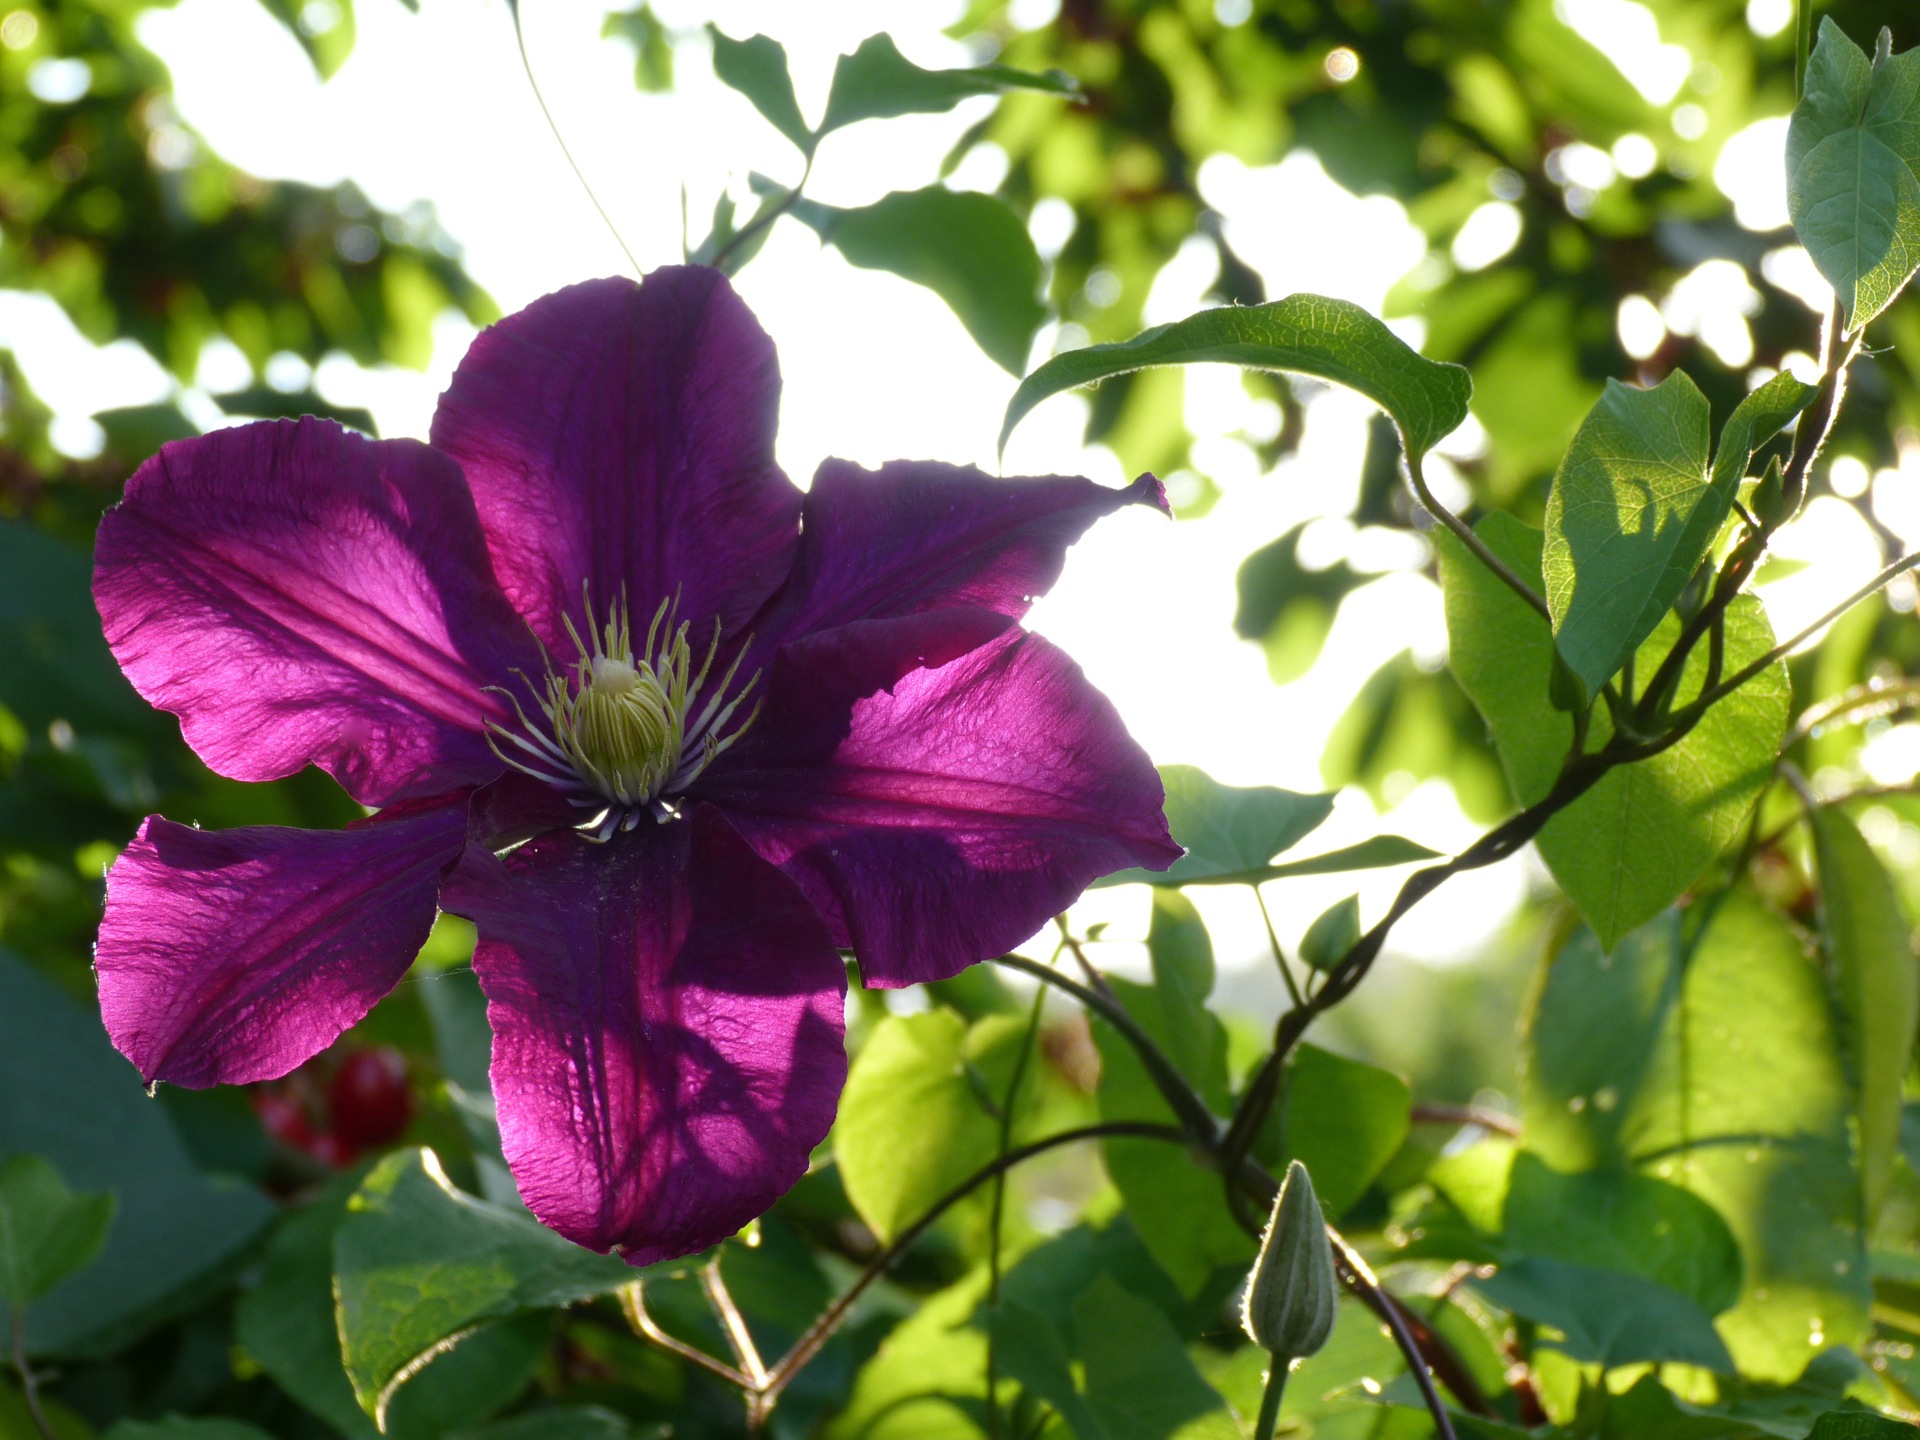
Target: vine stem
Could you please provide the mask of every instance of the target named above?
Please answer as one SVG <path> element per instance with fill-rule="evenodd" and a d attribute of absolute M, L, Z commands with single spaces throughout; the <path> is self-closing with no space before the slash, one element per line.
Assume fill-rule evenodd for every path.
<path fill-rule="evenodd" d="M 1532 608 L 1551 623 L 1552 617 L 1549 605 L 1529 584 L 1493 553 L 1466 522 L 1440 502 L 1433 494 L 1424 475 L 1423 457 L 1405 446 L 1403 440 L 1403 449 L 1407 455 L 1409 479 L 1420 503 L 1464 545 L 1481 564 L 1511 589 Z"/>
<path fill-rule="evenodd" d="M 507 0 L 520 60 L 533 94 L 545 120 L 571 170 L 636 275 L 644 277 L 645 272 L 617 228 L 570 149 L 545 99 L 530 62 L 521 19 L 519 0 Z"/>
<path fill-rule="evenodd" d="M 23 1397 L 32 1422 L 44 1440 L 59 1440 L 44 1412 L 39 1395 L 39 1377 L 32 1368 L 26 1352 L 25 1343 L 24 1309 L 16 1302 L 10 1310 L 11 1358 L 13 1366 L 20 1378 Z"/>
<path fill-rule="evenodd" d="M 1036 987 L 1031 1013 L 1001 1107 L 997 1156 L 1003 1157 L 1010 1151 L 1015 1109 L 1040 1023 L 1046 992 L 1045 987 Z M 1002 1242 L 1006 1174 L 1004 1170 L 993 1176 L 989 1225 L 989 1306 L 998 1309 L 1001 1282 Z M 1000 1410 L 997 1398 L 997 1350 L 993 1329 L 989 1325 L 986 1336 L 985 1385 L 989 1440 L 1001 1440 Z"/>
<path fill-rule="evenodd" d="M 1281 1404 L 1290 1369 L 1290 1362 L 1275 1355 L 1266 1382 L 1254 1434 L 1255 1440 L 1273 1440 Z"/>

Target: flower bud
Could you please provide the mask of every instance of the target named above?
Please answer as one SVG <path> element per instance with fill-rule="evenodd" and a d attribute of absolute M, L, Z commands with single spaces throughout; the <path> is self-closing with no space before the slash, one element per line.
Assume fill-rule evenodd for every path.
<path fill-rule="evenodd" d="M 1314 1354 L 1325 1344 L 1334 1323 L 1337 1292 L 1332 1252 L 1321 1208 L 1304 1165 L 1294 1160 L 1281 1187 L 1248 1284 L 1243 1307 L 1243 1325 L 1247 1334 L 1282 1364 Z"/>
<path fill-rule="evenodd" d="M 1754 515 L 1764 526 L 1775 527 L 1790 517 L 1784 490 L 1784 475 L 1779 461 L 1776 456 L 1770 462 L 1750 497 L 1750 505 Z"/>

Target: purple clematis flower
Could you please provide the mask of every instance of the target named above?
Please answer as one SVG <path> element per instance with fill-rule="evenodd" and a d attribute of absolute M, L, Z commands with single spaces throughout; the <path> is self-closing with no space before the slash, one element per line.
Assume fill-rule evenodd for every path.
<path fill-rule="evenodd" d="M 763 1211 L 802 1174 L 832 1120 L 845 1073 L 843 947 L 879 987 L 941 979 L 1025 939 L 1101 873 L 1174 861 L 1156 772 L 1073 662 L 1017 622 L 1091 521 L 1128 503 L 1166 504 L 1151 476 L 1120 492 L 1064 476 L 1008 481 L 937 463 L 824 464 L 804 495 L 774 464 L 778 371 L 771 342 L 717 271 L 671 268 L 566 288 L 489 329 L 476 341 L 441 401 L 429 444 L 365 439 L 315 419 L 255 424 L 169 445 L 139 470 L 99 531 L 95 591 L 111 649 L 142 696 L 180 717 L 186 741 L 219 774 L 264 782 L 317 763 L 374 814 L 338 833 L 259 827 L 210 834 L 151 816 L 111 872 L 95 963 L 108 1033 L 147 1079 L 194 1087 L 277 1078 L 327 1046 L 399 981 L 442 907 L 477 923 L 476 969 L 494 1030 L 492 1077 L 506 1158 L 531 1211 L 572 1241 L 644 1264 L 714 1244 Z"/>

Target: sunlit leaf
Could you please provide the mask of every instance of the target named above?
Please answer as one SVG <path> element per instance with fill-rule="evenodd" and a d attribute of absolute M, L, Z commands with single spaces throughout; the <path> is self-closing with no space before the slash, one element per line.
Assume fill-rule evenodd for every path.
<path fill-rule="evenodd" d="M 1549 822 L 1537 841 L 1542 859 L 1608 947 L 1686 890 L 1733 840 L 1769 779 L 1786 722 L 1790 693 L 1784 666 L 1775 666 L 1714 706 L 1684 739 L 1652 758 L 1615 769 Z M 1535 803 L 1549 792 L 1572 742 L 1572 720 L 1548 700 L 1554 641 L 1544 620 L 1452 540 L 1442 535 L 1438 541 L 1453 672 L 1486 719 L 1517 801 Z M 1490 549 L 1526 580 L 1537 580 L 1543 536 L 1504 513 L 1495 513 L 1477 528 Z M 1731 670 L 1770 650 L 1774 637 L 1758 601 L 1742 596 L 1727 610 L 1725 669 Z M 1643 646 L 1635 665 L 1640 676 L 1651 675 L 1673 642 L 1679 623 L 1669 615 Z M 1678 689 L 1678 704 L 1698 695 L 1708 661 L 1704 644 L 1691 655 Z M 1588 744 L 1593 748 L 1610 732 L 1607 713 L 1597 707 Z"/>
<path fill-rule="evenodd" d="M 1866 1212 L 1870 1224 L 1884 1201 L 1899 1147 L 1903 1086 L 1920 1020 L 1920 970 L 1892 880 L 1852 820 L 1837 808 L 1816 805 L 1809 816 L 1818 868 L 1824 937 L 1846 1021 L 1847 1045 L 1857 1085 L 1857 1128 Z"/>
<path fill-rule="evenodd" d="M 1078 95 L 1078 85 L 1060 71 L 1037 74 L 998 64 L 958 69 L 926 70 L 902 56 L 891 36 L 883 32 L 867 37 L 851 55 L 842 55 L 836 63 L 820 136 L 860 120 L 947 111 L 969 96 L 997 93 L 1008 88 L 1032 89 L 1064 96 Z"/>
<path fill-rule="evenodd" d="M 450 1185 L 430 1151 L 402 1150 L 381 1161 L 352 1198 L 333 1238 L 338 1327 L 345 1368 L 361 1407 L 380 1421 L 395 1393 L 418 1365 L 484 1322 L 568 1304 L 614 1291 L 633 1280 L 635 1273 L 620 1260 L 576 1247 L 524 1214 L 466 1196 Z"/>
<path fill-rule="evenodd" d="M 935 187 L 890 193 L 872 205 L 849 210 L 803 201 L 792 212 L 858 267 L 888 271 L 934 291 L 946 302 L 984 352 L 1013 375 L 1024 370 L 1035 334 L 1047 314 L 1039 299 L 1040 262 L 1027 228 L 1007 203 L 991 195 Z"/>
<path fill-rule="evenodd" d="M 1734 493 L 1747 472 L 1754 453 L 1802 413 L 1818 392 L 1817 387 L 1801 382 L 1790 373 L 1783 371 L 1745 396 L 1723 426 L 1712 465 L 1711 486 L 1715 493 Z"/>
<path fill-rule="evenodd" d="M 1089 346 L 1054 356 L 1022 381 L 1009 404 L 999 438 L 1002 450 L 1013 429 L 1038 403 L 1054 394 L 1149 366 L 1220 362 L 1262 369 L 1302 373 L 1341 383 L 1368 396 L 1394 416 L 1410 455 L 1422 455 L 1465 418 L 1472 385 L 1464 368 L 1423 359 L 1377 318 L 1351 302 L 1298 293 L 1268 304 L 1207 310 L 1172 324 L 1154 327 L 1125 342 Z"/>
<path fill-rule="evenodd" d="M 1729 476 L 1723 485 L 1709 484 L 1710 407 L 1686 373 L 1676 370 L 1660 385 L 1647 391 L 1613 382 L 1579 429 L 1554 481 L 1547 508 L 1543 573 L 1558 651 L 1592 697 L 1623 666 L 1656 627 L 1700 563 L 1731 506 L 1739 476 Z"/>
<path fill-rule="evenodd" d="M 713 68 L 718 79 L 748 99 L 765 119 L 804 152 L 810 153 L 815 140 L 800 111 L 789 71 L 785 48 L 779 41 L 760 33 L 743 40 L 732 39 L 711 24 L 707 27 L 713 49 Z"/>
<path fill-rule="evenodd" d="M 1315 1045 L 1298 1045 L 1289 1062 L 1283 1092 L 1269 1122 L 1261 1149 L 1277 1174 L 1296 1158 L 1309 1168 L 1317 1195 L 1329 1219 L 1336 1221 L 1356 1204 L 1408 1137 L 1410 1093 L 1406 1080 L 1377 1066 L 1335 1054 Z"/>
<path fill-rule="evenodd" d="M 1332 794 L 1303 794 L 1270 787 L 1237 787 L 1222 785 L 1197 767 L 1171 764 L 1159 770 L 1166 790 L 1166 812 L 1172 837 L 1189 852 L 1165 872 L 1125 870 L 1095 882 L 1101 885 L 1143 882 L 1163 886 L 1238 879 L 1262 868 L 1277 854 L 1289 849 L 1321 824 L 1332 811 Z"/>
<path fill-rule="evenodd" d="M 1799 238 L 1842 301 L 1850 330 L 1859 328 L 1884 310 L 1920 266 L 1920 50 L 1910 50 L 1873 64 L 1831 19 L 1823 19 L 1805 76 L 1804 93 L 1790 123 L 1787 144 L 1788 210 Z"/>
<path fill-rule="evenodd" d="M 1745 1376 L 1787 1384 L 1827 1345 L 1855 1345 L 1866 1335 L 1870 1290 L 1859 1222 L 1861 1199 L 1848 1133 L 1852 1105 L 1824 983 L 1791 928 L 1752 899 L 1735 892 L 1659 918 L 1607 952 L 1584 930 L 1571 939 L 1549 966 L 1528 1026 L 1524 1114 L 1527 1145 L 1556 1170 L 1627 1169 L 1668 1181 L 1709 1202 L 1727 1223 L 1742 1253 L 1743 1285 L 1739 1302 L 1719 1317 L 1716 1327 Z"/>
<path fill-rule="evenodd" d="M 1707 1314 L 1683 1294 L 1638 1275 L 1530 1257 L 1502 1265 L 1493 1277 L 1473 1280 L 1474 1287 L 1501 1308 L 1559 1331 L 1559 1338 L 1543 1342 L 1577 1359 L 1610 1368 L 1642 1362 L 1680 1362 L 1731 1375 L 1734 1364 Z"/>

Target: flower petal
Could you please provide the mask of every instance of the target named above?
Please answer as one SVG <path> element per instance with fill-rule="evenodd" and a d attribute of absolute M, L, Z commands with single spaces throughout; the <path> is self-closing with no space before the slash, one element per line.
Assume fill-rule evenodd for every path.
<path fill-rule="evenodd" d="M 721 1240 L 767 1208 L 806 1171 L 811 1151 L 830 1127 L 846 1071 L 843 1039 L 845 971 L 820 919 L 794 884 L 754 853 L 717 812 L 699 806 L 688 821 L 646 825 L 598 846 L 569 833 L 544 835 L 501 859 L 473 846 L 447 884 L 442 902 L 480 928 L 474 966 L 488 1000 L 494 1039 L 492 1075 L 506 1157 L 527 1205 L 543 1222 L 584 1247 L 618 1250 L 636 1266 L 687 1253 Z"/>
<path fill-rule="evenodd" d="M 1151 474 L 1118 491 L 1075 476 L 995 479 L 974 468 L 927 462 L 891 462 L 872 472 L 846 461 L 830 459 L 821 464 L 805 500 L 801 541 L 791 574 L 754 629 L 760 640 L 777 642 L 862 619 L 896 617 L 936 608 L 976 606 L 1017 618 L 1059 578 L 1066 550 L 1097 519 L 1136 502 L 1168 510 L 1163 487 Z"/>
<path fill-rule="evenodd" d="M 889 987 L 940 979 L 1025 940 L 1099 876 L 1131 865 L 1163 870 L 1182 854 L 1167 830 L 1160 779 L 1111 706 L 1062 651 L 994 615 L 1000 633 L 952 659 L 954 628 L 979 611 L 938 611 L 908 619 L 858 622 L 790 644 L 776 660 L 766 710 L 744 742 L 696 788 L 699 796 L 721 808 L 758 851 L 793 876 L 859 958 L 863 982 Z"/>
<path fill-rule="evenodd" d="M 780 377 L 772 343 L 718 270 L 663 266 L 638 285 L 621 278 L 563 288 L 488 329 L 474 342 L 441 402 L 432 427 L 433 444 L 460 462 L 471 484 L 505 591 L 556 655 L 573 655 L 561 617 L 581 614 L 584 581 L 599 614 L 624 593 L 642 630 L 655 605 L 676 594 L 699 642 L 717 615 L 730 631 L 749 619 L 788 571 L 797 535 L 801 495 L 773 460 Z"/>
<path fill-rule="evenodd" d="M 331 833 L 265 826 L 208 833 L 152 815 L 108 874 L 106 908 L 95 954 L 103 1019 L 113 1042 L 149 1083 L 160 1080 L 191 1088 L 275 1078 L 293 1070 L 362 1018 L 402 977 L 428 936 L 442 873 L 463 851 L 467 820 L 464 796 L 450 804 Z"/>
<path fill-rule="evenodd" d="M 98 532 L 94 589 L 110 647 L 138 691 L 153 704 L 179 715 L 187 742 L 219 774 L 250 781 L 281 778 L 312 762 L 324 767 L 362 804 L 376 805 L 486 781 L 504 769 L 486 745 L 484 726 L 505 713 L 481 687 L 506 681 L 510 668 L 539 663 L 532 639 L 496 587 L 470 497 L 455 466 L 417 441 L 369 441 L 328 421 L 254 423 L 171 444 L 140 468 Z"/>

